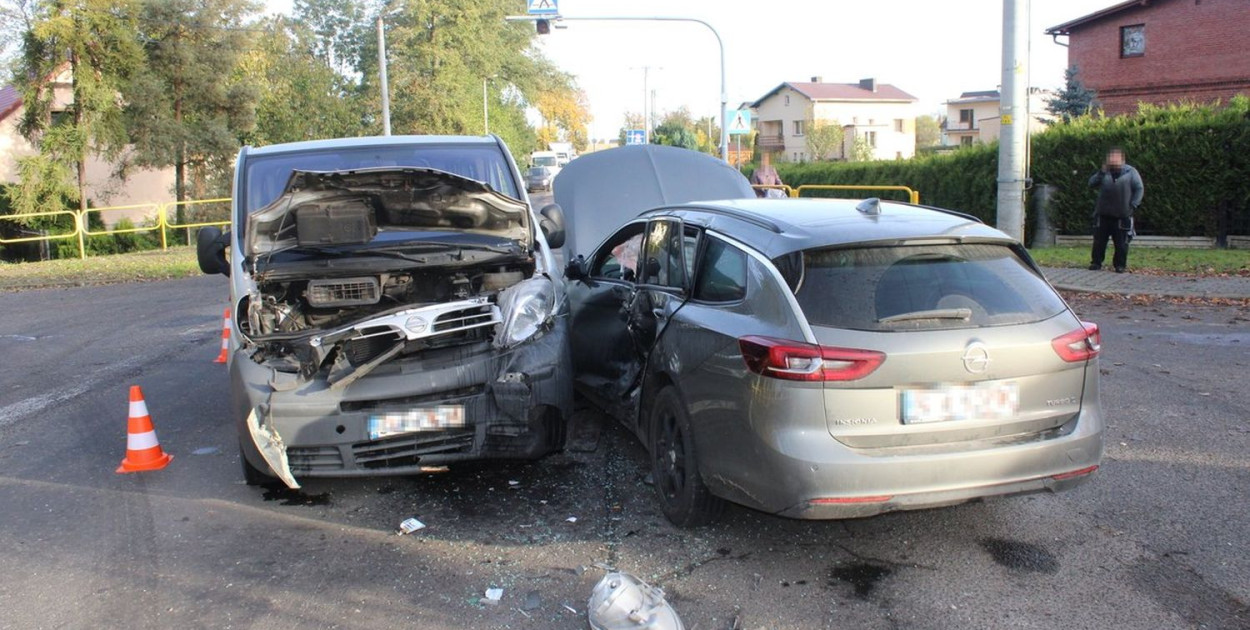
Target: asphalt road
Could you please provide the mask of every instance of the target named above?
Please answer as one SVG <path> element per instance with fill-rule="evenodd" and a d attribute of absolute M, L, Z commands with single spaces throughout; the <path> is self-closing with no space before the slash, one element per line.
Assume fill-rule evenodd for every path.
<path fill-rule="evenodd" d="M 527 465 L 476 465 L 416 478 L 309 481 L 302 493 L 247 487 L 241 482 L 224 367 L 215 363 L 225 280 L 205 277 L 149 284 L 0 294 L 0 570 L 0 628 L 312 628 L 585 628 L 585 603 L 605 564 L 620 567 L 664 587 L 689 628 L 1250 628 L 1250 525 L 1246 498 L 1250 490 L 1250 313 L 1247 309 L 1077 301 L 1077 312 L 1104 325 L 1103 394 L 1110 423 L 1105 464 L 1089 483 L 1067 494 L 1020 497 L 844 522 L 795 522 L 732 507 L 723 523 L 695 531 L 676 530 L 663 520 L 644 481 L 644 451 L 629 436 L 588 409 L 570 451 Z M 128 386 L 142 385 L 163 447 L 176 458 L 164 471 L 127 475 L 113 473 L 124 453 Z M 396 536 L 399 521 L 415 515 L 429 526 L 411 536 Z M 484 589 L 504 588 L 500 604 L 482 603 Z"/>

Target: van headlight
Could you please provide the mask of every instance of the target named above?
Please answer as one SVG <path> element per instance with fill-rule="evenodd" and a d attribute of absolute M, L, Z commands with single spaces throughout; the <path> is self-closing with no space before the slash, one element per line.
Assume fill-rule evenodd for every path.
<path fill-rule="evenodd" d="M 539 277 L 529 279 L 515 285 L 509 290 L 501 307 L 503 314 L 503 324 L 496 343 L 504 347 L 512 347 L 536 335 L 552 317 L 555 304 L 555 291 L 552 282 L 548 278 Z"/>

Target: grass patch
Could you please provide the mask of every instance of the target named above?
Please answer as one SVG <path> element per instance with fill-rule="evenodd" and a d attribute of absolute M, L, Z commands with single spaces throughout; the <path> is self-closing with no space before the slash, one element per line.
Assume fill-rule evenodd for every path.
<path fill-rule="evenodd" d="M 0 263 L 0 291 L 14 291 L 26 289 L 90 286 L 132 282 L 138 282 L 186 277 L 200 274 L 194 247 L 172 247 L 165 251 L 158 250 L 124 254 L 90 257 L 83 259 L 61 259 L 39 262 L 8 264 Z"/>
<path fill-rule="evenodd" d="M 1129 267 L 1133 272 L 1206 276 L 1250 276 L 1250 250 L 1161 248 L 1130 247 Z M 1040 266 L 1082 268 L 1089 266 L 1090 260 L 1090 246 L 1072 246 L 1032 249 L 1030 253 Z M 1113 248 L 1109 242 L 1104 267 L 1110 267 Z"/>

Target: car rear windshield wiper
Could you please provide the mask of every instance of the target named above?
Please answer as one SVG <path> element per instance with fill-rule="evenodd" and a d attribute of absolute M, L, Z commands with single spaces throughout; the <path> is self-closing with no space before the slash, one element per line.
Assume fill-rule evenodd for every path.
<path fill-rule="evenodd" d="M 905 321 L 929 319 L 949 319 L 966 320 L 970 319 L 973 311 L 969 308 L 953 308 L 949 309 L 940 309 L 917 311 L 898 314 L 878 319 L 878 323 L 893 323 Z"/>

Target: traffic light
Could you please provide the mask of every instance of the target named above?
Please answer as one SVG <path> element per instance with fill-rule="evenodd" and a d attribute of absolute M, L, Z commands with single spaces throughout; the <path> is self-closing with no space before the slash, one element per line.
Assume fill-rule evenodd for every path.
<path fill-rule="evenodd" d="M 536 28 L 537 34 L 541 35 L 545 35 L 550 33 L 550 21 L 545 19 L 538 19 L 536 22 Z"/>

